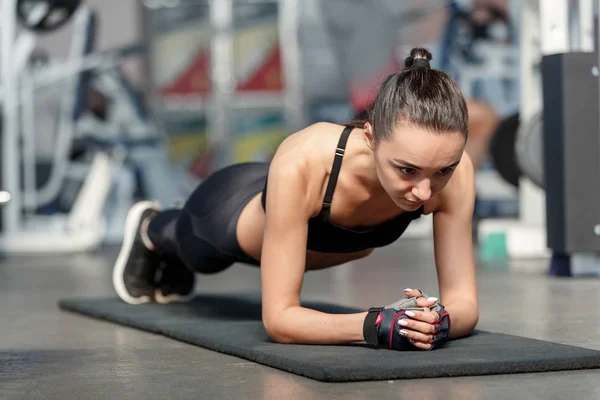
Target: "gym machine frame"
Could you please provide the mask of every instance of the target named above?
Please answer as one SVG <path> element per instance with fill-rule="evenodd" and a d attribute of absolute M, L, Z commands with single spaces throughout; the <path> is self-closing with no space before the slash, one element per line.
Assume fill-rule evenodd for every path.
<path fill-rule="evenodd" d="M 540 75 L 537 68 L 543 55 L 574 51 L 591 51 L 594 47 L 592 14 L 593 5 L 591 0 L 580 0 L 575 2 L 566 0 L 523 0 L 521 4 L 520 22 L 521 78 L 521 97 L 520 118 L 522 124 L 535 117 L 542 109 L 542 93 Z M 479 225 L 479 240 L 482 244 L 489 236 L 500 234 L 505 236 L 507 257 L 512 259 L 519 258 L 547 258 L 552 254 L 547 245 L 545 195 L 544 191 L 526 177 L 521 177 L 519 194 L 520 198 L 520 217 L 515 220 L 482 220 Z"/>
<path fill-rule="evenodd" d="M 216 169 L 229 165 L 232 161 L 231 148 L 231 111 L 237 109 L 283 109 L 287 129 L 292 132 L 302 129 L 306 123 L 306 115 L 301 85 L 302 79 L 298 36 L 299 32 L 297 14 L 299 4 L 298 0 L 198 0 L 184 3 L 188 6 L 209 7 L 210 23 L 212 27 L 212 35 L 210 39 L 211 59 L 210 77 L 212 92 L 206 103 L 192 99 L 182 99 L 184 104 L 176 104 L 168 99 L 161 99 L 152 79 L 149 79 L 149 96 L 152 107 L 157 115 L 173 110 L 194 110 L 207 109 L 209 146 L 214 150 L 216 163 L 211 168 Z M 237 94 L 233 91 L 236 86 L 234 46 L 234 8 L 236 4 L 274 3 L 278 5 L 278 35 L 284 73 L 284 94 L 245 93 Z M 153 12 L 162 8 L 177 7 L 179 2 L 167 0 L 141 0 L 145 17 L 145 36 L 150 42 L 154 38 L 151 24 Z M 154 76 L 151 61 L 155 58 L 149 45 L 146 69 L 150 77 Z"/>
<path fill-rule="evenodd" d="M 91 162 L 75 164 L 68 160 L 71 144 L 79 130 L 74 117 L 78 85 L 82 73 L 93 70 L 105 84 L 115 80 L 112 73 L 129 54 L 137 51 L 134 47 L 110 52 L 90 53 L 88 39 L 95 33 L 92 9 L 78 3 L 72 18 L 74 31 L 68 60 L 46 66 L 41 70 L 30 71 L 27 61 L 36 43 L 36 33 L 26 29 L 18 33 L 17 18 L 17 0 L 3 0 L 0 9 L 2 40 L 2 72 L 0 83 L 0 104 L 3 112 L 2 141 L 2 185 L 13 198 L 3 207 L 3 225 L 0 240 L 0 251 L 6 254 L 73 252 L 93 250 L 107 240 L 119 235 L 105 214 L 109 194 L 112 190 L 119 199 L 113 212 L 121 213 L 129 207 L 134 187 L 133 173 L 122 167 L 130 145 L 119 142 L 119 138 L 108 138 L 108 144 L 93 152 Z M 37 188 L 35 172 L 35 134 L 33 106 L 35 90 L 60 83 L 62 93 L 57 117 L 58 127 L 54 152 L 52 172 L 48 181 L 41 189 Z M 38 215 L 35 210 L 57 196 L 66 177 L 84 181 L 68 214 Z M 135 136 L 130 142 L 142 142 L 150 127 L 135 118 L 127 127 L 133 129 L 129 134 Z M 126 93 L 117 93 L 119 114 L 136 107 L 126 101 Z M 152 163 L 158 164 L 157 156 L 153 155 Z"/>
<path fill-rule="evenodd" d="M 25 120 L 25 96 L 33 96 L 33 89 L 63 80 L 66 95 L 61 98 L 60 111 L 71 113 L 75 99 L 74 90 L 77 74 L 98 66 L 100 59 L 82 57 L 84 43 L 73 41 L 71 52 L 77 56 L 73 64 L 56 66 L 44 75 L 31 76 L 27 79 L 21 79 L 28 57 L 35 44 L 34 34 L 26 30 L 18 34 L 16 14 L 17 0 L 3 0 L 1 9 L 2 49 L 2 94 L 0 101 L 3 109 L 2 144 L 2 174 L 4 187 L 13 197 L 3 208 L 3 230 L 0 239 L 0 250 L 6 254 L 74 252 L 94 249 L 102 242 L 104 231 L 104 222 L 101 217 L 104 204 L 110 188 L 112 173 L 111 156 L 105 152 L 97 153 L 86 176 L 81 190 L 68 216 L 60 215 L 45 217 L 36 215 L 26 219 L 27 203 L 35 203 L 35 195 L 22 191 L 21 164 L 25 173 L 25 190 L 35 188 L 31 173 L 36 166 L 26 164 L 36 162 L 32 147 L 35 142 L 30 121 Z M 57 146 L 66 145 L 72 138 L 74 126 L 59 116 L 59 122 L 67 133 L 61 132 Z M 90 10 L 80 6 L 73 16 L 76 31 L 90 17 Z"/>

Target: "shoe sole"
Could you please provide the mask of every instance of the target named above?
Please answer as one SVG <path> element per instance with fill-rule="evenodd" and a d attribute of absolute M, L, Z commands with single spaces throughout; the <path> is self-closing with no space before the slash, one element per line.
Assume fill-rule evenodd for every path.
<path fill-rule="evenodd" d="M 156 303 L 161 304 L 165 304 L 177 302 L 179 303 L 183 303 L 191 301 L 196 295 L 193 289 L 190 294 L 184 296 L 175 294 L 169 295 L 164 297 L 158 288 L 157 290 L 156 288 L 154 296 Z"/>
<path fill-rule="evenodd" d="M 130 210 L 126 218 L 123 242 L 122 246 L 113 270 L 113 286 L 119 297 L 124 301 L 130 304 L 137 305 L 151 302 L 154 300 L 149 296 L 134 297 L 128 292 L 123 278 L 125 267 L 133 246 L 135 238 L 142 214 L 150 208 L 154 209 L 158 208 L 157 202 L 145 201 L 136 203 Z"/>

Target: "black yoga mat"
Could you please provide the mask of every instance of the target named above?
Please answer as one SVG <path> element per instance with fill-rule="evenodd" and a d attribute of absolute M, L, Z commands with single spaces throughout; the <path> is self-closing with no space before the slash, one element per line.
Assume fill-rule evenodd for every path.
<path fill-rule="evenodd" d="M 295 374 L 321 381 L 339 382 L 464 376 L 569 370 L 600 368 L 600 351 L 514 336 L 477 330 L 472 336 L 448 342 L 445 347 L 427 352 L 418 350 L 403 352 L 372 348 L 360 343 L 348 345 L 294 345 L 273 343 L 262 328 L 260 298 L 252 295 L 200 295 L 191 302 L 183 304 L 157 305 L 153 304 L 133 306 L 114 298 L 102 299 L 67 299 L 60 301 L 60 308 L 70 311 L 159 334 L 216 351 L 235 356 Z M 352 313 L 358 310 L 331 304 L 304 302 L 305 306 L 331 313 Z"/>

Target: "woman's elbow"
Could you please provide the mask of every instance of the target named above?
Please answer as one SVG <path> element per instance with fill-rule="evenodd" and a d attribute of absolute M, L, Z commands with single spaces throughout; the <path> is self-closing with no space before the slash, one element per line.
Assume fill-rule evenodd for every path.
<path fill-rule="evenodd" d="M 290 344 L 294 342 L 291 336 L 287 333 L 285 329 L 281 323 L 276 323 L 273 318 L 263 318 L 263 326 L 267 334 L 274 342 L 284 344 Z"/>
<path fill-rule="evenodd" d="M 478 323 L 479 319 L 479 315 L 478 313 L 474 315 L 473 315 L 471 319 L 465 325 L 465 334 L 467 335 L 471 335 L 474 331 Z"/>
<path fill-rule="evenodd" d="M 451 325 L 450 338 L 455 339 L 460 338 L 471 335 L 474 331 L 479 321 L 479 313 L 477 309 L 475 309 L 468 312 L 463 312 L 459 314 L 457 313 L 455 319 L 451 318 Z"/>
<path fill-rule="evenodd" d="M 474 332 L 477 325 L 479 321 L 479 312 L 475 311 L 466 322 L 463 329 L 464 331 L 463 336 L 467 336 L 472 334 Z"/>

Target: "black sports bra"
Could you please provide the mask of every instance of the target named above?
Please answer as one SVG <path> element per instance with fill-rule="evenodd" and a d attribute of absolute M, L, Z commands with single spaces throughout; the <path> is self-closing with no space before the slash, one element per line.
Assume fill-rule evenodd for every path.
<path fill-rule="evenodd" d="M 336 150 L 333 164 L 321 211 L 318 215 L 309 219 L 308 228 L 307 248 L 314 251 L 333 253 L 345 253 L 385 246 L 394 242 L 402 235 L 412 220 L 419 218 L 423 212 L 423 206 L 415 211 L 402 213 L 398 216 L 373 227 L 360 230 L 342 227 L 331 222 L 330 217 L 330 209 L 348 138 L 353 128 L 348 125 L 342 133 Z M 262 195 L 262 205 L 266 212 L 266 198 L 268 179 L 268 175 Z"/>

